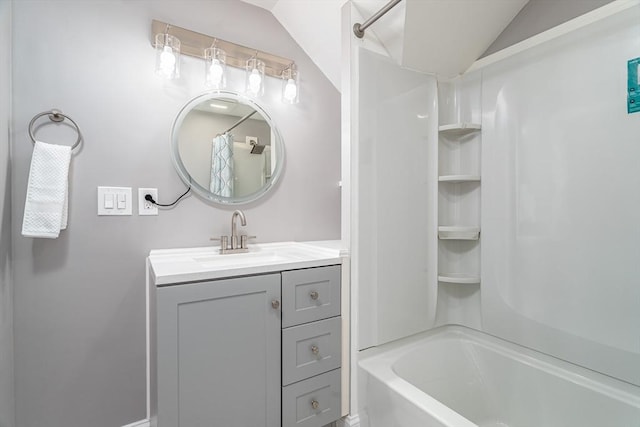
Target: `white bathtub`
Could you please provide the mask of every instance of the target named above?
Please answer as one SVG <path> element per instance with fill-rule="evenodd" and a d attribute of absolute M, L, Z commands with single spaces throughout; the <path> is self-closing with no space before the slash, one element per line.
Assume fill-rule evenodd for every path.
<path fill-rule="evenodd" d="M 640 427 L 640 388 L 464 327 L 447 326 L 379 347 L 361 352 L 359 368 L 362 427 L 426 427 L 437 426 L 460 427 L 484 426 L 535 427 Z"/>

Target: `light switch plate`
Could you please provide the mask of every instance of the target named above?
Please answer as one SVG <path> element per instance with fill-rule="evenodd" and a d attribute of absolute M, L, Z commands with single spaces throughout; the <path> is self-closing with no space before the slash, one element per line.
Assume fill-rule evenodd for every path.
<path fill-rule="evenodd" d="M 132 215 L 132 189 L 129 187 L 98 187 L 97 196 L 98 216 L 119 216 Z"/>

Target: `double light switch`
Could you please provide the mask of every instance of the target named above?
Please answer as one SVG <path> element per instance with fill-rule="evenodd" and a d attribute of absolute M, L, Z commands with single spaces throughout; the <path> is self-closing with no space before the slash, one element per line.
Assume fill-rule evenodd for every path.
<path fill-rule="evenodd" d="M 132 215 L 132 189 L 129 187 L 98 187 L 98 215 Z"/>

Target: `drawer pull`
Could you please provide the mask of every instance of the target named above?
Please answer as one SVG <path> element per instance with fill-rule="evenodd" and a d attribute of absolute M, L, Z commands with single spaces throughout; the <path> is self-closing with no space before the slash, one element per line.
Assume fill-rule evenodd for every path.
<path fill-rule="evenodd" d="M 280 306 L 280 301 L 276 299 L 272 300 L 271 304 L 274 309 L 278 309 Z"/>
<path fill-rule="evenodd" d="M 311 405 L 311 407 L 315 410 L 317 410 L 319 407 L 320 406 L 318 401 L 314 400 L 312 400 Z"/>
<path fill-rule="evenodd" d="M 311 352 L 315 355 L 317 355 L 319 353 L 319 349 L 316 345 L 312 345 L 311 348 Z"/>
<path fill-rule="evenodd" d="M 310 298 L 313 300 L 317 300 L 319 296 L 318 292 L 316 291 L 311 291 L 310 294 Z"/>

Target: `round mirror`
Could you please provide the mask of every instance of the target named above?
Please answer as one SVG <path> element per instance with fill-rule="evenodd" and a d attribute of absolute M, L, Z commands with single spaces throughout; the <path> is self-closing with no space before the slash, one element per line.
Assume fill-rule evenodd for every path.
<path fill-rule="evenodd" d="M 173 125 L 171 140 L 171 154 L 176 169 L 182 180 L 197 193 L 213 202 L 225 204 L 238 204 L 251 202 L 264 195 L 274 186 L 281 172 L 284 159 L 284 148 L 282 139 L 277 128 L 268 114 L 258 104 L 237 93 L 228 91 L 216 91 L 198 96 L 187 103 L 180 111 Z"/>

